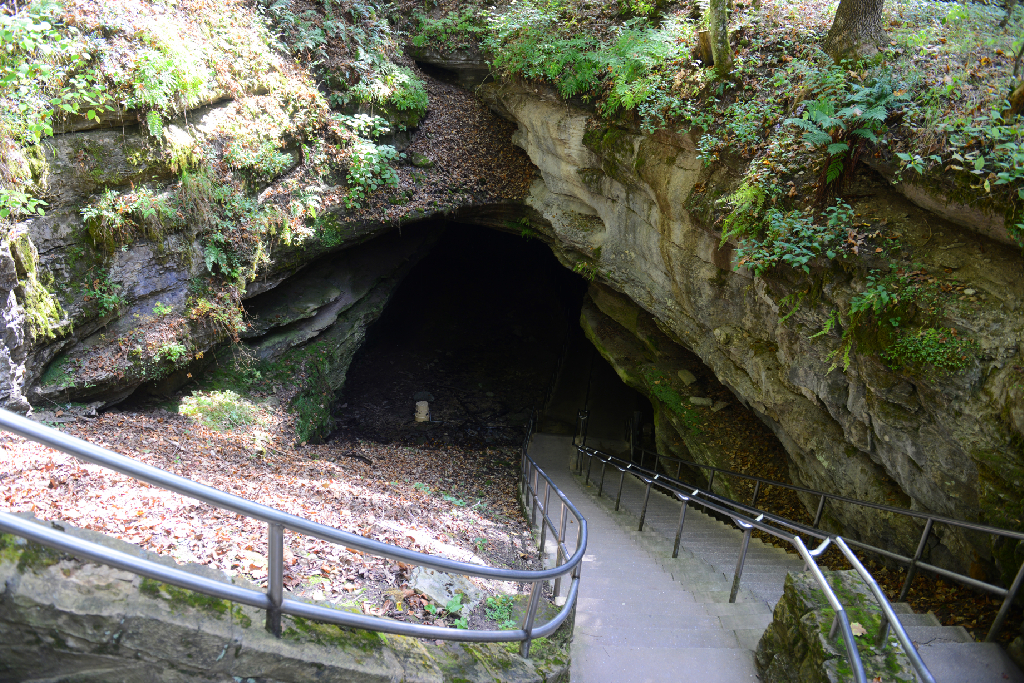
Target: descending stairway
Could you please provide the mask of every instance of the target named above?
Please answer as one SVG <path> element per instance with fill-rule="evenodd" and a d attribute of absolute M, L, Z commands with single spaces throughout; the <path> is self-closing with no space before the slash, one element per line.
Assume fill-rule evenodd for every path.
<path fill-rule="evenodd" d="M 573 648 L 572 683 L 656 683 L 662 681 L 742 682 L 759 680 L 753 664 L 753 650 L 770 621 L 788 571 L 803 571 L 803 563 L 796 556 L 751 538 L 736 604 L 728 601 L 743 533 L 693 508 L 688 509 L 678 559 L 670 558 L 681 507 L 677 501 L 652 489 L 642 533 L 636 530 L 646 488 L 632 477 L 625 477 L 619 511 L 613 510 L 619 472 L 607 472 L 603 497 L 597 495 L 600 471 L 592 471 L 590 485 L 570 472 L 569 463 L 575 452 L 570 437 L 537 434 L 530 454 L 577 506 L 589 523 L 589 543 L 583 566 Z M 933 615 L 915 615 L 905 603 L 894 606 L 938 683 L 1024 683 L 1024 677 L 997 644 L 976 643 L 962 627 L 942 627 Z M 575 528 L 568 529 L 566 538 L 575 538 Z"/>

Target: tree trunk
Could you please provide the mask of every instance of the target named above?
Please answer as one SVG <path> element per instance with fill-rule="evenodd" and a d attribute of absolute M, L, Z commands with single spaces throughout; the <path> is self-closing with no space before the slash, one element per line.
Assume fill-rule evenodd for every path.
<path fill-rule="evenodd" d="M 710 35 L 708 31 L 698 31 L 697 38 L 697 47 L 696 51 L 697 55 L 705 67 L 711 67 L 714 63 L 714 57 Z"/>
<path fill-rule="evenodd" d="M 841 0 L 831 27 L 824 44 L 825 51 L 838 62 L 844 59 L 857 59 L 874 55 L 888 39 L 882 24 L 882 11 L 885 0 Z"/>
<path fill-rule="evenodd" d="M 728 34 L 728 0 L 710 0 L 710 36 L 715 70 L 719 77 L 724 77 L 731 72 L 733 65 L 733 57 Z"/>

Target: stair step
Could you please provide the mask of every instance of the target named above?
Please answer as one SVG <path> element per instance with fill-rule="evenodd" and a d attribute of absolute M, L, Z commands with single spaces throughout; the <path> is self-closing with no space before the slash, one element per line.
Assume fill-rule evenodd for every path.
<path fill-rule="evenodd" d="M 919 646 L 918 650 L 925 664 L 933 675 L 937 683 L 1024 683 L 1024 676 L 997 643 L 932 643 Z"/>
<path fill-rule="evenodd" d="M 919 644 L 923 644 L 935 642 L 944 643 L 975 643 L 973 639 L 963 626 L 911 626 L 905 625 L 905 629 L 913 642 Z"/>
<path fill-rule="evenodd" d="M 905 628 L 916 627 L 941 627 L 942 625 L 934 614 L 930 613 L 922 614 L 912 613 L 905 613 L 901 614 L 897 612 L 900 622 Z"/>
<path fill-rule="evenodd" d="M 639 657 L 636 648 L 608 646 L 603 646 L 597 638 L 576 638 L 574 642 L 572 679 L 589 683 L 621 683 L 625 681 L 642 681 L 646 683 L 678 683 L 683 672 L 691 672 L 703 683 L 756 683 L 757 679 L 753 666 L 753 654 L 749 649 L 733 648 L 645 648 L 644 656 Z"/>
<path fill-rule="evenodd" d="M 616 647 L 644 647 L 653 642 L 658 643 L 659 647 L 714 648 L 737 648 L 739 644 L 733 631 L 720 628 L 714 618 L 704 617 L 713 621 L 680 620 L 680 624 L 692 623 L 692 628 L 652 628 L 634 627 L 630 625 L 621 625 L 614 629 L 590 632 L 577 625 L 573 637 L 589 636 L 599 638 L 602 645 Z"/>

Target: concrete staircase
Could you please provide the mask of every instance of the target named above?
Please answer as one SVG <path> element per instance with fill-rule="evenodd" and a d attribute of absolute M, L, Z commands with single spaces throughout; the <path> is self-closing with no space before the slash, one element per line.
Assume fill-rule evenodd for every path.
<path fill-rule="evenodd" d="M 620 472 L 611 468 L 606 472 L 603 497 L 597 495 L 601 464 L 595 461 L 590 484 L 568 470 L 575 452 L 569 437 L 537 434 L 530 454 L 581 511 L 590 525 L 590 540 L 584 561 L 573 648 L 572 683 L 656 683 L 662 681 L 697 680 L 704 682 L 758 681 L 752 654 L 782 594 L 786 573 L 803 570 L 803 563 L 793 554 L 751 538 L 736 604 L 728 602 L 743 533 L 693 507 L 688 508 L 678 558 L 671 557 L 681 503 L 652 489 L 642 532 L 637 531 L 646 486 L 631 476 L 625 477 L 619 511 L 613 510 Z M 933 615 L 914 615 L 907 604 L 895 606 L 927 665 L 939 683 L 1024 682 L 1024 677 L 997 644 L 975 643 L 963 627 L 942 627 Z M 566 537 L 575 538 L 576 528 L 570 528 Z"/>

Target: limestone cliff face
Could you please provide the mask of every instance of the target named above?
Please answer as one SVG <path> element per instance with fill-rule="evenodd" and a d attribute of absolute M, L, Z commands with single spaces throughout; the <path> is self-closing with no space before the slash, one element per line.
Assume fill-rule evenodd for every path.
<path fill-rule="evenodd" d="M 694 141 L 684 135 L 648 134 L 604 124 L 540 88 L 491 84 L 480 89 L 495 110 L 520 124 L 515 139 L 541 171 L 526 202 L 542 217 L 561 260 L 628 298 L 595 295 L 596 310 L 618 322 L 616 335 L 633 335 L 635 345 L 652 351 L 651 363 L 667 362 L 651 340 L 661 335 L 693 351 L 736 396 L 771 426 L 789 452 L 792 480 L 803 485 L 869 500 L 1012 527 L 1020 526 L 1024 420 L 1020 343 L 1024 334 L 1022 264 L 1019 251 L 948 222 L 908 201 L 876 175 L 859 179 L 854 210 L 894 223 L 928 271 L 952 273 L 979 293 L 965 305 L 962 297 L 942 311 L 947 325 L 971 331 L 982 348 L 978 359 L 962 374 L 892 372 L 866 344 L 859 345 L 847 370 L 829 370 L 839 337 L 834 334 L 812 338 L 835 308 L 849 309 L 848 300 L 864 288 L 863 273 L 817 261 L 809 278 L 783 267 L 756 278 L 732 262 L 733 244 L 721 244 L 720 232 L 706 223 L 714 200 L 735 188 L 741 175 L 721 166 L 705 168 L 697 157 Z M 915 532 L 879 515 L 836 506 L 826 510 L 826 519 L 847 533 L 913 552 Z M 966 565 L 978 554 L 988 558 L 994 549 L 937 526 L 931 558 Z M 604 354 L 656 402 L 660 400 L 651 376 L 625 366 L 646 362 L 637 353 L 616 356 Z M 805 289 L 814 291 L 784 324 L 782 299 Z M 725 455 L 700 447 L 688 449 L 699 460 L 729 464 Z M 996 559 L 1011 561 L 1012 549 L 996 546 Z M 675 373 L 664 367 L 658 377 L 674 382 Z"/>
<path fill-rule="evenodd" d="M 742 169 L 702 164 L 690 137 L 612 127 L 542 88 L 489 84 L 478 91 L 492 108 L 519 125 L 514 139 L 540 171 L 525 202 L 473 200 L 446 209 L 454 219 L 501 229 L 526 216 L 567 266 L 596 280 L 582 320 L 592 339 L 625 379 L 660 405 L 657 440 L 661 449 L 728 467 L 730 455 L 691 431 L 677 398 L 693 395 L 684 371 L 721 383 L 774 430 L 788 453 L 794 482 L 855 497 L 1010 527 L 1021 527 L 1024 468 L 1024 364 L 1020 347 L 1024 329 L 1024 270 L 1019 250 L 984 235 L 992 230 L 990 219 L 966 229 L 918 206 L 875 173 L 864 172 L 853 189 L 855 211 L 888 222 L 928 272 L 954 276 L 974 293 L 945 298 L 942 325 L 968 331 L 981 348 L 964 373 L 893 372 L 866 339 L 859 342 L 848 369 L 829 369 L 840 340 L 835 332 L 816 336 L 833 310 L 848 310 L 851 298 L 864 289 L 866 269 L 888 267 L 868 254 L 855 263 L 812 262 L 810 276 L 780 267 L 759 278 L 734 265 L 734 244 L 724 243 L 714 223 L 715 201 L 737 187 Z M 201 242 L 187 226 L 140 237 L 107 254 L 98 249 L 80 210 L 107 188 L 132 188 L 144 182 L 157 194 L 172 191 L 181 176 L 136 128 L 79 130 L 58 136 L 26 161 L 49 204 L 47 215 L 19 224 L 0 248 L 0 314 L 4 343 L 0 359 L 0 401 L 25 411 L 29 401 L 115 402 L 144 384 L 185 375 L 186 366 L 159 356 L 159 344 L 187 338 L 191 355 L 213 348 L 226 338 L 222 329 L 183 317 L 190 288 L 207 271 Z M 335 211 L 321 216 L 304 242 L 275 242 L 238 295 L 249 301 L 247 343 L 267 358 L 316 339 L 338 347 L 330 372 L 332 386 L 343 382 L 348 360 L 407 268 L 430 245 L 430 234 L 409 224 L 432 217 L 421 211 L 405 220 L 404 237 L 388 244 L 366 244 L 395 227 Z M 825 523 L 885 545 L 913 551 L 916 528 L 855 509 L 829 507 Z M 1016 548 L 990 544 L 937 527 L 929 559 L 967 566 L 979 556 L 1007 572 Z M 236 104 L 227 100 L 193 112 L 173 128 L 174 139 L 217 140 L 218 120 Z M 99 305 L 97 290 L 120 293 L 117 307 Z M 166 317 L 155 314 L 157 302 L 174 310 Z M 955 220 L 970 225 L 972 213 L 960 211 Z M 803 303 L 788 317 L 797 294 Z M 701 406 L 701 419 L 715 419 Z"/>

